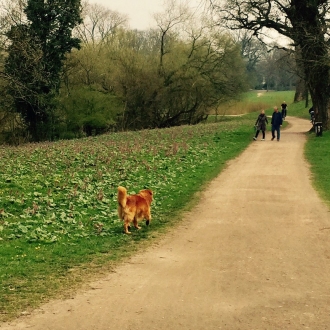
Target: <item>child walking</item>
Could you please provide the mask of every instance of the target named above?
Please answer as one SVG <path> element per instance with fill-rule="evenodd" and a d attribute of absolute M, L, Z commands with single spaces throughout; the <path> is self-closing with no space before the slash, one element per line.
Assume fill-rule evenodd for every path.
<path fill-rule="evenodd" d="M 268 120 L 264 110 L 261 110 L 261 112 L 258 117 L 255 124 L 256 128 L 256 132 L 255 137 L 252 138 L 256 141 L 259 134 L 260 130 L 262 131 L 262 139 L 260 140 L 264 141 L 265 139 L 266 124 L 268 124 Z"/>

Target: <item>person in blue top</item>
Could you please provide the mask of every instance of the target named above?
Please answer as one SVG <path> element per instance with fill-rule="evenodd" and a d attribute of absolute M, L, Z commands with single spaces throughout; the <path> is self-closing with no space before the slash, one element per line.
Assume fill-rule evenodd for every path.
<path fill-rule="evenodd" d="M 281 140 L 280 139 L 280 128 L 282 124 L 283 120 L 282 118 L 282 114 L 278 111 L 278 107 L 276 105 L 274 108 L 274 112 L 273 112 L 271 121 L 272 129 L 271 128 L 272 135 L 272 139 L 270 140 L 274 140 L 275 138 L 275 130 L 277 133 L 277 141 Z"/>

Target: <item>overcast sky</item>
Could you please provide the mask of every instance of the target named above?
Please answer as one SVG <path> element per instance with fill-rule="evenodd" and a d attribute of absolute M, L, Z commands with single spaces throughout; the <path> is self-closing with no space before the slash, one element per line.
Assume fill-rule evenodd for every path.
<path fill-rule="evenodd" d="M 129 16 L 129 24 L 132 29 L 138 29 L 142 30 L 151 27 L 155 26 L 155 22 L 152 16 L 155 13 L 164 11 L 163 7 L 164 1 L 162 0 L 87 0 L 91 3 L 96 3 L 100 4 L 109 9 L 114 10 Z M 189 5 L 194 4 L 196 7 L 200 0 L 189 0 Z"/>
<path fill-rule="evenodd" d="M 152 16 L 153 13 L 162 11 L 163 0 L 89 0 L 90 3 L 96 3 L 100 4 L 109 9 L 117 11 L 124 14 L 128 14 L 130 27 L 133 29 L 147 29 L 153 25 L 154 23 Z"/>

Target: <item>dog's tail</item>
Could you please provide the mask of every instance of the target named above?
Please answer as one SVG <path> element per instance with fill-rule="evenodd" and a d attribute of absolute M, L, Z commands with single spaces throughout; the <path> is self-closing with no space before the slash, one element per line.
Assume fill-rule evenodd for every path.
<path fill-rule="evenodd" d="M 123 208 L 125 208 L 127 200 L 127 192 L 126 188 L 125 188 L 121 186 L 118 187 L 118 192 L 117 196 L 118 204 Z"/>

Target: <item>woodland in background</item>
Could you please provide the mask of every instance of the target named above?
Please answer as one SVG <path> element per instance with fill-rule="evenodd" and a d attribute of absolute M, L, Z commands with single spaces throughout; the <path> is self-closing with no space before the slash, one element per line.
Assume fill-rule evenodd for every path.
<path fill-rule="evenodd" d="M 199 123 L 207 118 L 209 111 L 227 100 L 239 98 L 241 93 L 250 89 L 266 89 L 285 90 L 294 88 L 297 80 L 294 56 L 275 46 L 271 52 L 250 33 L 234 33 L 216 26 L 206 13 L 197 14 L 187 6 L 173 0 L 167 2 L 163 12 L 153 15 L 158 28 L 141 31 L 130 29 L 125 15 L 99 5 L 92 5 L 87 2 L 81 4 L 79 0 L 45 2 L 41 0 L 3 0 L 1 16 L 0 101 L 0 143 L 20 144 L 24 142 L 76 138 L 104 133 L 109 131 L 157 128 Z"/>
<path fill-rule="evenodd" d="M 275 1 L 267 0 L 206 0 L 218 24 L 234 31 L 247 31 L 253 34 L 259 41 L 267 41 L 271 35 L 277 35 L 281 38 L 288 40 L 288 45 L 281 48 L 295 54 L 296 65 L 299 78 L 297 85 L 300 91 L 296 91 L 295 101 L 298 101 L 305 89 L 305 99 L 309 93 L 315 114 L 315 120 L 323 125 L 323 129 L 330 130 L 330 57 L 329 44 L 330 26 L 329 22 L 330 4 L 329 0 L 279 0 Z"/>

